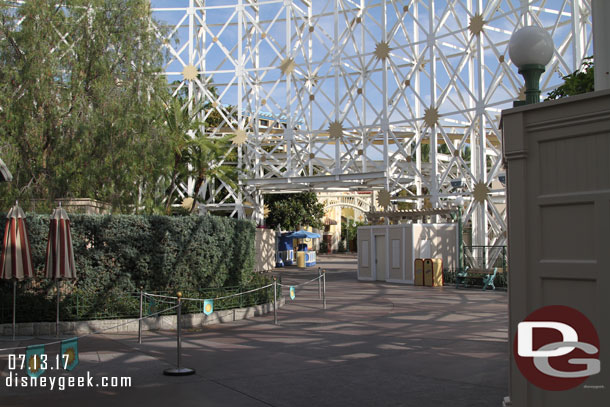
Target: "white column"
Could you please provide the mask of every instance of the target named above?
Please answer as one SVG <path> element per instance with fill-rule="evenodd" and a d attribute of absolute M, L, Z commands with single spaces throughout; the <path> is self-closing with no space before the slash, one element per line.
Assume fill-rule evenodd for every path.
<path fill-rule="evenodd" d="M 361 157 L 362 167 L 362 172 L 367 172 L 367 140 L 369 136 L 369 132 L 367 118 L 366 91 L 366 83 L 365 78 L 366 62 L 361 58 L 359 69 L 360 67 L 360 78 L 359 85 L 362 90 L 361 99 L 361 110 L 362 118 L 361 127 L 362 147 L 363 153 Z M 365 0 L 360 0 L 360 9 L 361 23 L 359 24 L 360 36 L 360 48 L 359 53 L 364 54 L 366 47 L 366 32 L 364 28 L 365 21 L 364 20 Z"/>
<path fill-rule="evenodd" d="M 436 42 L 436 31 L 434 28 L 436 23 L 435 18 L 435 3 L 430 1 L 429 20 L 427 42 L 428 47 L 430 70 L 430 104 L 428 109 L 438 109 L 437 102 L 436 65 L 436 52 L 434 45 Z M 433 207 L 439 207 L 440 202 L 438 197 L 439 189 L 437 176 L 438 172 L 437 151 L 438 151 L 437 128 L 436 124 L 432 124 L 429 129 L 430 145 L 430 152 L 429 157 L 431 165 L 431 170 L 429 176 L 429 188 L 430 200 Z"/>
<path fill-rule="evenodd" d="M 286 116 L 286 129 L 284 129 L 284 136 L 286 143 L 286 162 L 287 176 L 291 177 L 296 175 L 294 166 L 292 160 L 294 139 L 293 130 L 293 116 L 291 100 L 292 86 L 292 72 L 286 72 L 285 77 L 285 95 L 287 108 L 285 112 Z M 291 41 L 292 33 L 292 14 L 291 3 L 284 1 L 285 13 L 285 42 L 286 58 L 290 58 L 293 57 L 293 53 Z"/>
<path fill-rule="evenodd" d="M 388 69 L 388 61 L 389 55 L 379 62 L 381 62 L 383 68 L 382 75 L 382 98 L 383 104 L 382 109 L 381 130 L 383 133 L 383 138 L 384 144 L 383 148 L 384 160 L 384 168 L 386 172 L 385 189 L 390 192 L 390 187 L 389 182 L 390 176 L 389 172 L 390 168 L 389 157 L 389 135 L 388 100 L 388 77 L 387 73 Z M 382 21 L 381 19 L 383 36 L 382 40 L 386 43 L 389 43 L 387 32 L 387 3 L 383 1 L 382 14 Z"/>
<path fill-rule="evenodd" d="M 339 88 L 340 74 L 339 70 L 340 64 L 340 56 L 338 39 L 340 34 L 339 29 L 339 9 L 341 1 L 337 0 L 334 3 L 334 29 L 333 52 L 334 88 L 335 93 L 334 97 L 335 103 L 334 120 L 339 123 L 341 115 L 341 110 L 339 107 L 340 99 Z M 341 142 L 341 137 L 338 137 L 335 141 L 335 165 L 334 174 L 341 175 L 341 154 L 340 150 Z"/>
<path fill-rule="evenodd" d="M 608 23 L 610 20 L 610 2 L 607 0 L 592 0 L 593 32 L 594 59 L 595 63 L 594 78 L 596 91 L 610 89 L 610 27 Z"/>
<path fill-rule="evenodd" d="M 307 133 L 307 138 L 309 143 L 308 148 L 308 152 L 310 155 L 308 158 L 308 175 L 313 177 L 314 173 L 313 159 L 310 157 L 314 150 L 314 139 L 313 128 L 314 124 L 313 113 L 313 102 L 310 98 L 307 103 L 308 122 L 305 125 L 305 130 Z M 313 57 L 313 33 L 309 31 L 309 27 L 313 27 L 312 16 L 313 18 L 312 7 L 311 3 L 307 5 L 308 25 L 306 32 L 308 37 L 307 44 L 307 59 L 306 63 L 308 75 L 311 75 L 313 71 L 312 65 Z M 310 76 L 309 89 L 310 95 L 314 94 L 314 85 Z"/>
<path fill-rule="evenodd" d="M 473 133 L 471 137 L 471 164 L 472 172 L 475 178 L 474 184 L 487 182 L 486 138 L 486 130 L 484 108 L 485 88 L 485 80 L 483 64 L 483 60 L 485 53 L 483 42 L 483 34 L 476 37 L 476 49 L 474 53 L 474 71 L 477 75 L 471 74 L 475 82 L 476 94 L 476 98 L 474 116 L 474 120 L 478 122 L 476 128 L 473 125 Z M 472 245 L 487 245 L 487 202 L 475 203 L 471 218 L 472 222 Z M 478 0 L 475 7 L 469 2 L 468 6 L 472 13 L 483 11 L 482 2 Z"/>
<path fill-rule="evenodd" d="M 189 0 L 188 17 L 189 30 L 188 47 L 188 65 L 194 65 L 197 38 L 195 34 L 196 32 L 195 7 L 194 0 Z M 190 113 L 193 106 L 194 90 L 195 82 L 192 80 L 188 80 L 188 104 L 187 108 Z M 193 177 L 189 177 L 187 181 L 187 190 L 186 192 L 187 196 L 192 196 L 194 193 L 195 180 Z M 192 165 L 188 164 L 189 170 L 192 169 Z"/>
<path fill-rule="evenodd" d="M 422 173 L 421 148 L 421 143 L 416 147 L 415 158 L 416 167 L 418 174 L 415 179 L 417 202 L 417 209 L 419 210 L 423 208 L 424 199 L 420 198 L 423 192 L 422 185 L 422 179 L 420 175 Z M 414 48 L 414 57 L 418 59 L 413 61 L 414 63 L 418 63 L 420 58 L 419 51 L 420 29 L 418 24 L 413 24 L 413 38 L 415 43 Z M 410 85 L 414 87 L 414 92 L 417 94 L 421 94 L 421 88 L 420 69 L 416 66 L 413 77 L 414 81 Z M 420 100 L 415 100 L 415 117 L 421 117 L 422 112 Z M 418 8 L 418 3 L 414 3 L 411 8 L 413 16 L 413 19 L 417 21 L 419 17 Z M 416 140 L 420 140 L 422 136 L 421 131 L 421 126 L 417 126 L 415 130 L 416 132 Z M 416 221 L 419 223 L 422 221 L 418 220 Z"/>

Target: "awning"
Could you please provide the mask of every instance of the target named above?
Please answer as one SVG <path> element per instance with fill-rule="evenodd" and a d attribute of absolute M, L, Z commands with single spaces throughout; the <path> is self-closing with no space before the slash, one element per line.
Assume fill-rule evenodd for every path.
<path fill-rule="evenodd" d="M 300 230 L 289 234 L 285 237 L 296 239 L 313 238 L 318 238 L 322 237 L 319 234 L 310 232 L 304 230 Z"/>

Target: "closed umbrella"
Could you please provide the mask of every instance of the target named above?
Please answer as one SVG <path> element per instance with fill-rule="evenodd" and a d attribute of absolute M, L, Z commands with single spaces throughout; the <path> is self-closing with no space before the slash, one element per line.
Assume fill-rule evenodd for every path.
<path fill-rule="evenodd" d="M 2 160 L 1 158 L 0 160 L 0 182 L 8 182 L 12 181 L 13 177 L 8 168 Z"/>
<path fill-rule="evenodd" d="M 26 229 L 25 214 L 17 202 L 8 213 L 3 242 L 3 248 L 0 260 L 0 269 L 2 279 L 13 280 L 13 320 L 12 325 L 13 341 L 15 338 L 16 304 L 16 286 L 17 280 L 21 280 L 33 277 L 33 269 L 30 244 Z"/>
<path fill-rule="evenodd" d="M 76 278 L 73 250 L 70 227 L 70 221 L 66 212 L 60 205 L 58 208 L 54 210 L 51 216 L 48 241 L 46 253 L 45 272 L 47 278 L 55 279 L 57 291 L 56 336 L 59 336 L 59 316 L 60 288 L 62 279 L 72 279 Z"/>

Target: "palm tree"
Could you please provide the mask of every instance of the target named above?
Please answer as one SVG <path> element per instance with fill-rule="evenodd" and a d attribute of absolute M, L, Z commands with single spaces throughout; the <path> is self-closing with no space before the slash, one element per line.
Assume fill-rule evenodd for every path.
<path fill-rule="evenodd" d="M 204 123 L 199 119 L 206 106 L 192 101 L 186 102 L 181 97 L 174 97 L 170 102 L 166 103 L 167 108 L 164 113 L 167 132 L 170 139 L 174 157 L 174 161 L 170 176 L 170 184 L 166 191 L 167 198 L 166 205 L 166 213 L 170 214 L 174 195 L 178 188 L 178 182 L 182 179 L 193 178 L 195 182 L 193 198 L 197 197 L 205 182 L 214 178 L 218 179 L 235 188 L 237 176 L 235 166 L 222 164 L 223 159 L 227 154 L 230 147 L 232 135 L 214 139 L 207 136 L 202 131 Z M 192 205 L 191 212 L 196 207 Z"/>
<path fill-rule="evenodd" d="M 165 210 L 168 215 L 171 211 L 171 204 L 173 200 L 173 196 L 178 187 L 178 181 L 183 171 L 185 155 L 188 151 L 188 146 L 190 142 L 190 135 L 199 128 L 199 124 L 197 120 L 198 109 L 192 109 L 184 108 L 181 99 L 176 97 L 165 103 L 166 109 L 164 112 L 164 117 L 167 133 L 174 158 L 170 176 L 170 184 L 166 191 L 166 206 Z"/>
<path fill-rule="evenodd" d="M 228 135 L 222 138 L 216 139 L 212 139 L 203 135 L 199 135 L 193 139 L 190 145 L 189 158 L 189 162 L 191 166 L 191 170 L 189 175 L 195 179 L 193 194 L 195 198 L 199 196 L 201 189 L 207 181 L 214 179 L 220 180 L 231 187 L 236 189 L 237 171 L 234 165 L 221 164 L 226 157 L 231 145 L 231 139 L 234 135 Z M 195 204 L 191 208 L 191 213 L 195 208 Z"/>

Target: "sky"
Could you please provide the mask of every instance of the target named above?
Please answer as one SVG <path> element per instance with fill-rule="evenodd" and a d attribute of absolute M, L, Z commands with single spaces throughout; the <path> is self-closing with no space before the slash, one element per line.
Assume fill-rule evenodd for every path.
<path fill-rule="evenodd" d="M 189 18 L 193 18 L 196 24 L 194 34 L 198 40 L 195 64 L 211 78 L 221 93 L 221 105 L 238 105 L 239 88 L 235 73 L 240 57 L 245 71 L 245 84 L 242 88 L 242 110 L 271 112 L 310 125 L 312 131 L 326 131 L 332 121 L 341 121 L 345 128 L 372 128 L 382 124 L 382 105 L 387 105 L 389 127 L 402 130 L 421 125 L 426 108 L 435 107 L 441 116 L 441 123 L 446 127 L 471 124 L 475 115 L 481 117 L 481 108 L 493 119 L 517 97 L 522 82 L 506 51 L 508 41 L 522 14 L 512 8 L 520 2 L 515 0 L 483 1 L 483 8 L 472 13 L 466 9 L 467 0 L 405 1 L 365 1 L 366 9 L 359 10 L 360 2 L 343 1 L 335 26 L 334 2 L 313 0 L 310 20 L 304 1 L 293 1 L 293 7 L 284 8 L 284 0 L 258 2 L 258 17 L 253 6 L 245 4 L 242 28 L 243 47 L 238 47 L 240 20 L 234 1 L 207 0 L 205 14 L 198 8 L 191 17 L 186 11 L 190 0 L 152 0 L 153 17 L 172 32 L 171 42 L 175 51 L 166 68 L 169 81 L 182 79 L 182 66 L 189 63 Z M 534 1 L 528 19 L 551 31 L 557 51 L 542 80 L 543 90 L 547 91 L 561 83 L 561 77 L 576 69 L 581 56 L 591 55 L 591 44 L 585 41 L 578 56 L 567 39 L 571 31 L 570 0 L 546 1 Z M 476 36 L 467 28 L 475 13 L 480 13 L 485 21 L 483 32 Z M 292 57 L 297 65 L 288 79 L 279 67 L 287 57 Z M 388 42 L 390 52 L 387 59 L 381 60 L 374 54 L 378 43 Z M 335 58 L 334 47 L 339 47 L 341 58 Z M 248 47 L 249 40 L 257 43 L 257 47 Z M 498 125 L 489 119 L 491 129 Z M 585 14 L 582 21 L 591 20 Z M 466 54 L 478 56 L 470 59 Z"/>

